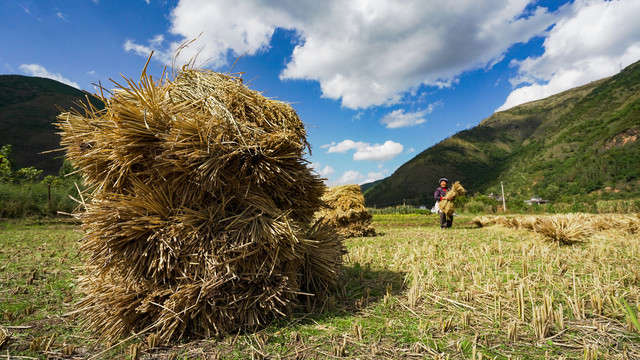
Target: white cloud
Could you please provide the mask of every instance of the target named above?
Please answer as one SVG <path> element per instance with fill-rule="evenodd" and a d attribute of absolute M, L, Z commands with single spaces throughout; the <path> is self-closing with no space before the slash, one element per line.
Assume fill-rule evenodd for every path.
<path fill-rule="evenodd" d="M 397 109 L 385 115 L 380 121 L 381 123 L 386 125 L 386 128 L 395 128 L 415 126 L 426 122 L 425 116 L 432 113 L 437 108 L 443 106 L 443 101 L 439 99 L 439 101 L 429 104 L 425 110 L 423 110 L 412 112 L 405 112 L 404 109 Z"/>
<path fill-rule="evenodd" d="M 357 142 L 348 139 L 336 144 L 329 145 L 327 153 L 344 153 L 351 150 L 356 150 L 353 156 L 353 160 L 360 161 L 368 160 L 373 161 L 387 161 L 392 159 L 402 153 L 403 149 L 403 145 L 390 140 L 388 140 L 383 144 L 376 144 L 372 145 L 369 143 L 361 142 Z M 321 147 L 327 147 L 325 144 Z"/>
<path fill-rule="evenodd" d="M 56 16 L 62 20 L 68 22 L 69 22 L 67 15 L 60 11 L 57 11 Z"/>
<path fill-rule="evenodd" d="M 386 168 L 381 171 L 377 172 L 370 172 L 367 174 L 367 178 L 363 181 L 362 180 L 362 184 L 372 182 L 385 178 L 389 172 Z"/>
<path fill-rule="evenodd" d="M 173 55 L 171 51 L 164 50 L 164 42 L 165 38 L 162 34 L 158 34 L 148 41 L 148 45 L 142 45 L 135 42 L 135 40 L 129 39 L 126 40 L 123 46 L 124 50 L 133 52 L 138 55 L 145 57 L 148 57 L 153 50 L 154 54 L 154 58 L 157 59 L 166 64 L 170 63 Z"/>
<path fill-rule="evenodd" d="M 335 184 L 338 185 L 358 183 L 365 177 L 357 171 L 353 170 L 346 170 L 340 178 L 335 181 Z"/>
<path fill-rule="evenodd" d="M 80 89 L 80 86 L 76 83 L 62 76 L 61 74 L 49 72 L 46 68 L 41 65 L 37 64 L 23 64 L 18 68 L 27 75 L 52 79 L 76 88 Z"/>
<path fill-rule="evenodd" d="M 31 15 L 31 11 L 29 7 L 28 8 L 29 4 L 26 4 L 18 3 L 18 6 L 20 6 L 26 14 Z"/>
<path fill-rule="evenodd" d="M 322 169 L 319 170 L 319 174 L 323 176 L 327 177 L 335 172 L 334 168 L 329 165 L 327 165 L 322 168 Z"/>
<path fill-rule="evenodd" d="M 402 153 L 403 149 L 403 145 L 392 141 L 388 140 L 382 145 L 377 144 L 360 148 L 354 153 L 353 160 L 361 160 L 384 161 L 390 160 Z"/>
<path fill-rule="evenodd" d="M 525 102 L 540 99 L 589 82 L 613 75 L 625 67 L 640 59 L 640 24 L 637 20 L 637 15 L 640 11 L 640 1 L 614 1 L 576 0 L 569 10 L 550 31 L 544 42 L 544 53 L 538 57 L 530 57 L 520 61 L 513 61 L 512 65 L 518 68 L 518 75 L 510 81 L 515 85 L 528 84 L 513 91 L 502 106 L 497 111 L 504 110 Z"/>
<path fill-rule="evenodd" d="M 343 153 L 355 149 L 360 149 L 370 145 L 369 143 L 359 142 L 355 142 L 351 140 L 347 139 L 337 144 L 333 143 L 328 148 L 327 153 Z M 326 148 L 326 145 L 321 146 Z"/>
<path fill-rule="evenodd" d="M 315 162 L 311 164 L 310 165 L 310 166 L 315 172 L 321 176 L 326 178 L 328 177 L 335 172 L 335 170 L 332 166 L 328 165 L 324 165 L 319 162 Z"/>
<path fill-rule="evenodd" d="M 310 22 L 305 22 L 300 30 L 306 41 L 295 48 L 291 60 L 282 74 L 283 78 L 319 80 L 324 96 L 335 99 L 340 98 L 346 108 L 364 108 L 377 105 L 397 103 L 405 92 L 422 84 L 440 87 L 450 86 L 457 76 L 466 70 L 491 66 L 513 43 L 526 41 L 533 36 L 542 32 L 553 22 L 553 16 L 542 9 L 522 16 L 529 1 L 519 0 L 464 1 L 444 6 L 439 2 L 427 2 L 420 0 L 399 2 L 395 1 L 349 2 L 334 0 L 329 13 Z"/>
<path fill-rule="evenodd" d="M 409 112 L 405 113 L 404 109 L 397 109 L 385 115 L 380 121 L 381 123 L 386 125 L 386 128 L 397 128 L 413 126 L 427 122 L 426 121 L 425 117 L 427 114 L 426 110 L 414 112 Z"/>
<path fill-rule="evenodd" d="M 456 78 L 464 71 L 491 66 L 501 59 L 509 47 L 515 43 L 528 41 L 531 37 L 541 34 L 555 21 L 557 14 L 547 12 L 545 8 L 537 7 L 531 11 L 531 0 L 497 0 L 444 2 L 438 1 L 408 0 L 401 2 L 389 0 L 359 1 L 355 0 L 291 1 L 180 0 L 171 14 L 170 33 L 180 41 L 173 42 L 158 50 L 160 60 L 166 61 L 181 42 L 198 38 L 189 48 L 183 50 L 178 63 L 187 61 L 197 54 L 210 66 L 221 67 L 244 53 L 251 55 L 268 50 L 275 28 L 293 29 L 299 36 L 299 41 L 281 75 L 281 79 L 302 79 L 318 81 L 324 97 L 341 100 L 343 106 L 354 109 L 396 103 L 407 93 L 422 85 L 446 87 L 456 82 Z M 146 46 L 128 39 L 125 48 L 144 56 Z"/>

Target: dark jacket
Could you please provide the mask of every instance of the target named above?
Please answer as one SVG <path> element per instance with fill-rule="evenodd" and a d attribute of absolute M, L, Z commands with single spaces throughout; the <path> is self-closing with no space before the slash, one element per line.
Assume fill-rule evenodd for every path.
<path fill-rule="evenodd" d="M 436 201 L 437 202 L 442 200 L 442 198 L 446 196 L 446 192 L 448 191 L 448 188 L 445 188 L 439 187 L 435 190 L 434 197 Z"/>

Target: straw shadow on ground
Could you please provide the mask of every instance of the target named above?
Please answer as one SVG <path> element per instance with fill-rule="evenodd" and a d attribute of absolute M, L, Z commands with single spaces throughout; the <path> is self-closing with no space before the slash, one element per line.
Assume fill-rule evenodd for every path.
<path fill-rule="evenodd" d="M 275 320 L 264 327 L 248 328 L 242 329 L 241 333 L 251 333 L 258 332 L 267 328 L 276 329 L 274 328 L 291 326 L 293 323 L 301 325 L 311 324 L 320 321 L 326 321 L 333 318 L 343 318 L 350 317 L 382 301 L 387 292 L 393 296 L 398 296 L 404 291 L 403 286 L 406 273 L 387 270 L 372 270 L 368 264 L 363 265 L 357 264 L 347 266 L 343 266 L 339 284 L 327 295 L 326 299 L 314 301 L 312 296 L 308 301 L 301 301 L 297 311 L 285 318 Z"/>
<path fill-rule="evenodd" d="M 325 301 L 303 303 L 297 313 L 287 318 L 275 322 L 289 325 L 293 322 L 303 325 L 319 321 L 325 321 L 335 318 L 345 318 L 350 317 L 382 301 L 387 293 L 393 296 L 398 296 L 404 291 L 403 284 L 407 273 L 387 270 L 371 269 L 369 264 L 361 265 L 357 263 L 343 267 L 339 284 L 329 294 Z"/>
<path fill-rule="evenodd" d="M 382 299 L 388 290 L 391 295 L 397 295 L 401 293 L 406 273 L 387 270 L 372 270 L 369 264 L 361 265 L 357 263 L 351 266 L 347 266 L 343 267 L 343 275 L 341 279 L 342 285 L 341 291 L 338 295 L 341 302 L 345 303 L 346 309 L 350 309 L 356 311 L 362 307 L 355 303 L 364 296 L 368 304 L 376 303 Z M 349 302 L 353 302 L 353 307 L 347 306 Z"/>

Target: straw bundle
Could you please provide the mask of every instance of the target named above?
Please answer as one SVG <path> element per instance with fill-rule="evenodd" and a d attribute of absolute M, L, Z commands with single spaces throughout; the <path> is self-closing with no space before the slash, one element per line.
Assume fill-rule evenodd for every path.
<path fill-rule="evenodd" d="M 128 80 L 126 86 L 119 85 L 110 98 L 100 96 L 107 106 L 101 112 L 87 104 L 81 111 L 73 110 L 58 115 L 63 147 L 92 190 L 84 201 L 85 211 L 78 214 L 86 234 L 80 247 L 89 254 L 87 268 L 91 271 L 79 284 L 84 297 L 79 304 L 86 323 L 104 339 L 118 338 L 133 332 L 154 331 L 165 341 L 191 335 L 208 336 L 247 326 L 261 325 L 274 317 L 288 315 L 304 293 L 321 295 L 336 282 L 344 249 L 342 239 L 323 224 L 312 224 L 325 187 L 321 179 L 310 170 L 304 156 L 308 148 L 304 125 L 290 105 L 266 98 L 243 85 L 239 77 L 186 67 L 156 82 L 144 72 L 139 83 Z"/>
<path fill-rule="evenodd" d="M 534 230 L 536 225 L 539 221 L 539 218 L 535 216 L 523 216 L 520 222 L 520 227 L 524 229 L 533 231 Z"/>
<path fill-rule="evenodd" d="M 439 202 L 439 207 L 442 212 L 447 216 L 447 219 L 451 219 L 453 215 L 454 211 L 454 201 L 457 196 L 465 195 L 466 191 L 458 181 L 456 181 L 451 188 L 447 193 L 447 197 L 451 200 L 444 200 L 444 199 Z"/>
<path fill-rule="evenodd" d="M 608 215 L 593 215 L 588 218 L 590 224 L 594 230 L 599 231 L 608 230 L 615 227 L 620 224 L 620 216 Z"/>
<path fill-rule="evenodd" d="M 593 233 L 593 229 L 589 223 L 587 218 L 584 214 L 572 213 L 571 214 L 557 215 L 543 217 L 538 219 L 534 226 L 534 230 L 542 235 L 550 241 L 565 244 L 572 244 L 578 242 L 582 242 Z"/>
<path fill-rule="evenodd" d="M 371 214 L 366 210 L 364 197 L 362 194 L 360 186 L 356 184 L 345 185 L 328 188 L 322 198 L 327 206 L 317 214 L 321 217 L 321 221 L 334 227 L 338 233 L 345 237 L 374 236 L 375 231 L 371 224 Z"/>
<path fill-rule="evenodd" d="M 494 218 L 486 216 L 477 216 L 472 219 L 472 221 L 478 228 L 485 227 L 491 225 L 496 224 L 498 220 L 498 218 Z"/>
<path fill-rule="evenodd" d="M 626 215 L 622 221 L 623 224 L 622 227 L 624 229 L 629 233 L 631 234 L 635 234 L 640 232 L 640 214 L 636 214 L 634 215 Z"/>

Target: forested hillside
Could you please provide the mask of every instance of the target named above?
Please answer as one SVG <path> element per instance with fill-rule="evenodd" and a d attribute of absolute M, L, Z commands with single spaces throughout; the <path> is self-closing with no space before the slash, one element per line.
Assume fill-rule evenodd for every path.
<path fill-rule="evenodd" d="M 364 195 L 368 206 L 388 206 L 404 203 L 417 205 L 433 203 L 431 196 L 439 178 L 443 176 L 462 183 L 470 194 L 498 193 L 502 181 L 505 185 L 505 192 L 512 197 L 540 196 L 551 199 L 568 201 L 577 196 L 589 196 L 603 198 L 640 197 L 640 143 L 638 139 L 640 132 L 640 63 L 635 63 L 614 76 L 537 101 L 526 103 L 508 110 L 496 113 L 473 128 L 459 133 L 427 149 L 402 166 L 391 176 L 368 188 Z"/>
<path fill-rule="evenodd" d="M 62 153 L 55 153 L 41 154 L 42 152 L 59 148 L 60 137 L 56 133 L 56 129 L 53 125 L 61 108 L 67 110 L 79 101 L 85 101 L 85 92 L 51 79 L 14 75 L 0 75 L 0 147 L 9 144 L 13 146 L 12 157 L 14 168 L 34 167 L 43 170 L 45 174 L 57 174 L 62 164 Z M 93 103 L 97 106 L 102 106 L 100 101 L 95 98 L 91 97 Z"/>

